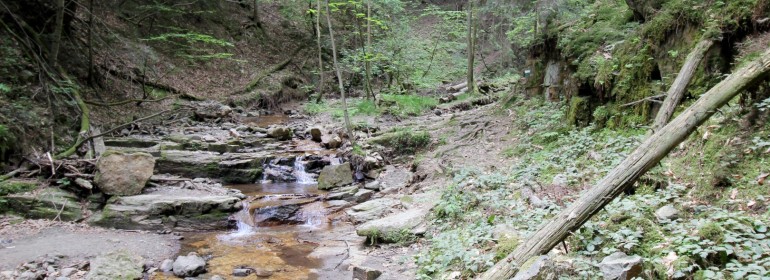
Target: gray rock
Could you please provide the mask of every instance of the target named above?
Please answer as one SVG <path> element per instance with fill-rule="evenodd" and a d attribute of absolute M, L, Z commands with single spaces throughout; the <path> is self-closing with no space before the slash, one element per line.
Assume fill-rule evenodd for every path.
<path fill-rule="evenodd" d="M 3 271 L 1 272 L 0 273 L 0 279 L 3 280 L 9 280 L 14 279 L 14 271 Z"/>
<path fill-rule="evenodd" d="M 327 200 L 338 200 L 355 201 L 354 195 L 360 190 L 357 186 L 347 186 L 337 189 L 335 192 L 329 193 L 326 197 Z"/>
<path fill-rule="evenodd" d="M 212 143 L 217 142 L 217 139 L 213 136 L 209 135 L 205 135 L 201 137 L 204 142 L 207 142 Z"/>
<path fill-rule="evenodd" d="M 398 242 L 403 241 L 398 238 L 409 237 L 404 235 L 416 235 L 421 232 L 420 227 L 429 211 L 424 208 L 414 208 L 403 212 L 383 218 L 367 222 L 357 227 L 356 231 L 359 236 L 365 236 L 369 238 L 378 239 L 384 242 Z"/>
<path fill-rule="evenodd" d="M 43 278 L 41 274 L 30 271 L 26 271 L 22 273 L 21 274 L 17 279 L 20 280 L 36 280 L 41 279 Z"/>
<path fill-rule="evenodd" d="M 60 271 L 60 275 L 64 277 L 68 277 L 73 275 L 73 274 L 77 272 L 77 270 L 76 268 L 68 267 L 69 268 L 64 268 Z"/>
<path fill-rule="evenodd" d="M 679 216 L 679 212 L 677 209 L 670 205 L 666 205 L 656 210 L 655 215 L 658 219 L 660 221 L 668 221 L 677 219 Z"/>
<path fill-rule="evenodd" d="M 364 280 L 374 280 L 381 276 L 382 272 L 378 270 L 372 268 L 360 266 L 356 266 L 353 270 L 353 279 Z"/>
<path fill-rule="evenodd" d="M 233 269 L 233 271 L 232 275 L 238 277 L 245 277 L 251 274 L 252 273 L 252 269 L 246 268 L 235 268 L 237 269 Z"/>
<path fill-rule="evenodd" d="M 329 190 L 338 187 L 351 184 L 353 183 L 353 177 L 351 167 L 349 162 L 338 165 L 329 165 L 324 167 L 321 172 L 317 180 L 318 182 L 318 190 Z"/>
<path fill-rule="evenodd" d="M 324 146 L 329 149 L 334 149 L 338 148 L 342 145 L 342 141 L 340 137 L 339 136 L 335 134 L 336 135 L 323 135 L 322 137 L 322 141 L 321 141 Z"/>
<path fill-rule="evenodd" d="M 140 194 L 145 185 L 153 173 L 155 163 L 155 159 L 152 155 L 145 153 L 131 153 L 109 152 L 109 151 L 99 159 L 97 163 L 97 173 L 95 178 L 95 182 L 103 192 L 109 195 L 119 195 L 119 196 Z"/>
<path fill-rule="evenodd" d="M 77 185 L 89 190 L 90 190 L 94 187 L 93 186 L 90 181 L 86 180 L 82 178 L 77 178 L 76 177 L 75 182 Z"/>
<path fill-rule="evenodd" d="M 173 265 L 174 261 L 170 259 L 166 259 L 164 260 L 163 260 L 159 268 L 160 268 L 160 271 L 165 272 L 169 272 L 173 271 Z"/>
<path fill-rule="evenodd" d="M 544 256 L 535 257 L 531 260 L 524 263 L 520 268 L 518 273 L 514 276 L 513 280 L 529 280 L 552 279 L 547 276 L 550 264 L 550 260 L 548 256 L 542 255 Z M 557 277 L 551 277 L 555 279 Z"/>
<path fill-rule="evenodd" d="M 193 277 L 203 273 L 206 271 L 206 261 L 195 253 L 191 253 L 186 256 L 180 256 L 174 261 L 173 266 L 173 271 L 175 276 L 182 277 Z"/>
<path fill-rule="evenodd" d="M 70 280 L 70 278 L 68 277 L 61 276 L 54 279 L 58 280 Z"/>
<path fill-rule="evenodd" d="M 196 104 L 194 115 L 198 120 L 213 119 L 222 118 L 230 115 L 232 111 L 231 107 L 215 101 L 204 101 Z"/>
<path fill-rule="evenodd" d="M 568 184 L 568 179 L 566 175 L 561 173 L 556 175 L 553 177 L 551 185 L 562 186 L 567 186 Z"/>
<path fill-rule="evenodd" d="M 259 268 L 254 271 L 255 275 L 259 277 L 269 277 L 273 275 L 273 271 L 265 269 L 263 269 Z"/>
<path fill-rule="evenodd" d="M 267 132 L 268 136 L 280 140 L 290 140 L 292 137 L 293 133 L 291 129 L 283 126 L 276 126 L 269 128 Z"/>
<path fill-rule="evenodd" d="M 353 197 L 354 197 L 355 201 L 359 203 L 364 202 L 370 199 L 374 193 L 374 191 L 365 189 L 362 189 L 355 193 Z"/>
<path fill-rule="evenodd" d="M 64 221 L 75 221 L 83 218 L 83 210 L 80 204 L 80 199 L 76 194 L 56 188 L 50 187 L 48 188 L 43 188 L 40 192 L 15 194 L 3 197 L 6 202 L 7 207 L 5 210 L 28 218 L 39 219 L 53 219 L 58 217 Z"/>
<path fill-rule="evenodd" d="M 399 203 L 399 202 L 393 199 L 387 198 L 381 198 L 379 199 L 371 200 L 357 205 L 350 208 L 346 210 L 346 213 L 351 219 L 354 223 L 361 223 L 376 219 L 381 217 L 388 213 L 388 210 Z"/>
<path fill-rule="evenodd" d="M 184 231 L 193 229 L 200 230 L 210 230 L 223 229 L 227 227 L 227 217 L 231 213 L 237 212 L 241 206 L 239 197 L 235 195 L 208 195 L 197 193 L 189 193 L 184 190 L 171 190 L 156 194 L 152 193 L 132 196 L 114 197 L 108 201 L 102 212 L 94 215 L 89 222 L 96 225 L 115 228 L 141 230 L 160 230 L 170 228 Z"/>
<path fill-rule="evenodd" d="M 639 256 L 629 256 L 622 252 L 616 252 L 604 258 L 599 266 L 605 280 L 628 280 L 640 275 L 642 271 L 642 258 Z"/>
<path fill-rule="evenodd" d="M 219 275 L 215 275 L 211 277 L 210 280 L 224 280 L 226 279 Z"/>
<path fill-rule="evenodd" d="M 85 279 L 92 280 L 129 279 L 141 279 L 143 270 L 142 267 L 143 261 L 141 257 L 124 251 L 114 251 L 102 256 L 100 256 L 90 262 L 90 271 Z"/>
<path fill-rule="evenodd" d="M 365 189 L 372 190 L 379 190 L 380 188 L 380 182 L 375 180 L 375 181 L 370 182 L 365 184 L 364 187 Z"/>
<path fill-rule="evenodd" d="M 413 178 L 413 173 L 404 168 L 402 168 L 391 166 L 386 166 L 385 171 L 380 174 L 378 179 L 381 183 L 381 188 L 379 189 L 383 192 L 391 192 L 399 190 L 408 186 L 411 182 Z"/>
<path fill-rule="evenodd" d="M 311 136 L 311 139 L 316 142 L 321 142 L 322 140 L 322 133 L 321 129 L 317 127 L 314 127 L 309 129 L 309 132 Z"/>

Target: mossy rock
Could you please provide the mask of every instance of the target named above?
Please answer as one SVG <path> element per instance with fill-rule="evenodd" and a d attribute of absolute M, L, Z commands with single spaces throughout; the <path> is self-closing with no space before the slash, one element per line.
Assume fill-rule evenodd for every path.
<path fill-rule="evenodd" d="M 76 221 L 83 218 L 83 212 L 78 198 L 75 194 L 56 188 L 47 188 L 35 193 L 29 193 L 9 195 L 2 198 L 5 202 L 6 208 L 1 210 L 5 212 L 15 213 L 26 218 L 37 219 L 55 219 L 57 217 L 63 221 Z"/>
<path fill-rule="evenodd" d="M 587 126 L 591 120 L 591 115 L 589 97 L 584 97 L 576 96 L 571 98 L 567 116 L 567 120 L 569 124 L 581 127 Z"/>

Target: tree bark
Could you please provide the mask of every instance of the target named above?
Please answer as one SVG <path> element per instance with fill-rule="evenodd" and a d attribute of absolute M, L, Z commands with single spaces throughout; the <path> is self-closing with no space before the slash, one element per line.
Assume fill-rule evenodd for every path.
<path fill-rule="evenodd" d="M 54 29 L 53 40 L 51 47 L 50 53 L 49 64 L 54 67 L 56 67 L 58 63 L 58 56 L 64 24 L 65 0 L 56 0 L 56 7 L 57 9 Z"/>
<path fill-rule="evenodd" d="M 319 67 L 318 65 L 319 77 L 319 82 L 317 86 L 317 91 L 318 95 L 316 99 L 316 103 L 320 103 L 322 99 L 324 82 L 324 76 L 323 63 L 322 52 L 321 29 L 320 25 L 321 7 L 321 0 L 317 0 L 316 3 L 317 4 L 316 11 L 316 27 L 317 41 L 318 55 L 318 59 Z"/>
<path fill-rule="evenodd" d="M 371 63 L 370 59 L 371 45 L 371 0 L 367 0 L 367 39 L 365 47 L 365 74 L 366 84 L 367 98 L 370 98 L 374 99 L 374 95 L 371 83 Z"/>
<path fill-rule="evenodd" d="M 668 122 L 684 95 L 686 89 L 701 61 L 702 61 L 709 49 L 713 46 L 714 42 L 708 39 L 704 39 L 699 42 L 687 57 L 679 73 L 667 93 L 664 101 L 656 116 L 653 127 L 653 131 L 658 131 Z"/>
<path fill-rule="evenodd" d="M 333 58 L 333 62 L 337 77 L 343 107 L 344 119 L 349 138 L 354 145 L 355 143 L 354 136 L 350 122 L 347 108 L 346 97 L 343 83 L 340 68 L 338 64 L 337 57 L 336 45 L 335 43 L 333 29 L 330 17 L 330 13 L 329 4 L 328 0 L 326 2 L 326 17 L 332 48 Z"/>
<path fill-rule="evenodd" d="M 473 24 L 474 17 L 473 12 L 474 6 L 473 4 L 474 0 L 468 0 L 467 25 L 467 49 L 468 53 L 467 60 L 467 78 L 466 80 L 467 84 L 473 87 L 469 89 L 470 93 L 475 93 L 475 88 L 474 73 L 475 43 L 475 32 Z"/>
<path fill-rule="evenodd" d="M 510 254 L 481 276 L 480 279 L 508 279 L 514 276 L 519 266 L 531 258 L 547 253 L 569 235 L 573 231 L 579 228 L 588 220 L 656 164 L 720 108 L 745 89 L 765 79 L 770 69 L 770 48 L 763 55 L 753 62 L 739 69 L 701 96 L 699 100 L 668 124 L 648 138 L 632 153 L 592 188 L 559 214 L 530 236 Z"/>

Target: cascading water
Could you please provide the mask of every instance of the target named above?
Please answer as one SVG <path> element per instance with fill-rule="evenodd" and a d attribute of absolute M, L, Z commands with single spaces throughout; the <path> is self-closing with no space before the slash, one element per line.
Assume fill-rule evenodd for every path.
<path fill-rule="evenodd" d="M 316 180 L 312 174 L 306 172 L 305 166 L 306 162 L 304 161 L 304 157 L 298 156 L 294 162 L 294 166 L 293 174 L 296 179 L 296 182 L 300 184 L 315 184 Z"/>

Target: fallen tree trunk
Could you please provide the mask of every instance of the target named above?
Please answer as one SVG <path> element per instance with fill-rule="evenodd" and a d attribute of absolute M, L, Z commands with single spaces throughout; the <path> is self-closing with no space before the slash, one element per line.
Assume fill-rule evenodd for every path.
<path fill-rule="evenodd" d="M 667 92 L 666 97 L 656 116 L 653 127 L 653 131 L 658 131 L 668 122 L 682 98 L 687 87 L 700 63 L 703 59 L 708 51 L 713 46 L 714 42 L 709 39 L 704 39 L 699 42 L 689 54 L 675 80 Z"/>
<path fill-rule="evenodd" d="M 118 77 L 126 79 L 134 83 L 155 88 L 166 91 L 173 94 L 173 95 L 177 95 L 186 99 L 194 101 L 203 101 L 204 99 L 190 94 L 182 91 L 169 85 L 164 84 L 147 80 L 145 77 L 135 77 L 127 73 L 116 70 L 102 65 L 101 68 L 110 74 Z M 144 100 L 143 102 L 148 102 L 148 100 Z"/>
<path fill-rule="evenodd" d="M 632 153 L 592 188 L 559 214 L 526 239 L 510 254 L 481 276 L 480 279 L 508 279 L 515 275 L 519 266 L 534 257 L 545 254 L 562 241 L 573 231 L 579 228 L 588 220 L 656 164 L 720 108 L 745 89 L 765 79 L 770 69 L 770 48 L 754 62 L 739 69 L 701 96 L 699 100 L 668 124 L 648 138 Z"/>
<path fill-rule="evenodd" d="M 237 91 L 232 94 L 237 95 L 247 93 L 257 87 L 262 80 L 276 72 L 280 71 L 287 67 L 293 60 L 305 47 L 305 45 L 301 45 L 292 52 L 287 59 L 276 65 L 264 71 L 259 74 L 250 82 L 244 88 Z"/>

